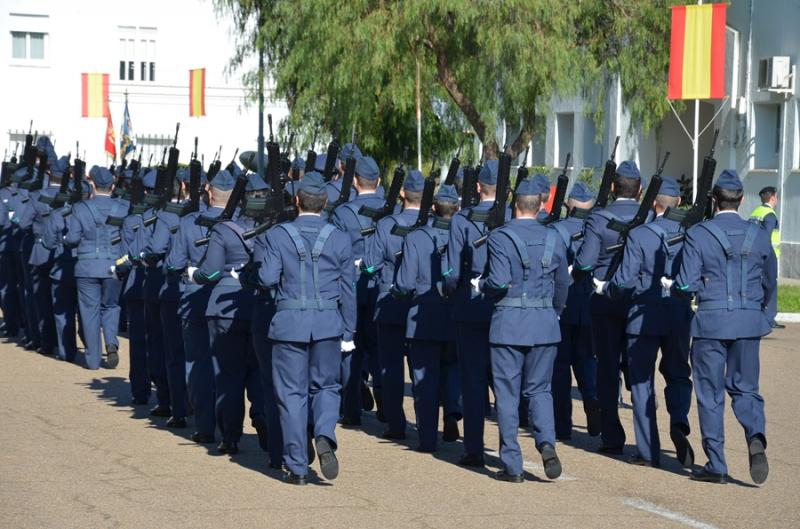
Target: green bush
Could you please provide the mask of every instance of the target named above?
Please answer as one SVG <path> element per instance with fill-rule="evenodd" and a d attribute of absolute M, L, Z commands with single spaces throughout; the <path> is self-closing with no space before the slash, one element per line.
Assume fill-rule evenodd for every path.
<path fill-rule="evenodd" d="M 784 312 L 795 313 L 800 312 L 800 286 L 795 286 L 781 285 L 778 289 L 778 312 Z"/>

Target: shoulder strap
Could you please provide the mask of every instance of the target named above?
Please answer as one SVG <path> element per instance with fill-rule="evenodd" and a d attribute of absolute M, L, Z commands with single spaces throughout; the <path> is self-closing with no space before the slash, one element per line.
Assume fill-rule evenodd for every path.
<path fill-rule="evenodd" d="M 603 209 L 596 212 L 595 213 L 595 214 L 604 218 L 610 221 L 615 220 L 619 222 L 620 218 L 606 209 Z"/>
<path fill-rule="evenodd" d="M 370 228 L 373 224 L 370 218 L 363 216 L 358 213 L 360 207 L 355 204 L 348 202 L 340 206 L 348 210 L 354 215 L 358 224 L 362 230 L 368 228 Z"/>
<path fill-rule="evenodd" d="M 244 239 L 243 235 L 244 231 L 241 226 L 240 226 L 235 222 L 231 220 L 225 220 L 218 223 L 220 225 L 226 227 L 234 233 L 242 244 L 245 250 L 249 256 L 252 256 L 252 252 L 251 243 Z"/>
<path fill-rule="evenodd" d="M 556 236 L 556 231 L 548 230 L 545 240 L 545 244 L 544 253 L 541 261 L 543 268 L 549 267 L 551 263 L 555 248 Z"/>
<path fill-rule="evenodd" d="M 499 233 L 506 235 L 513 243 L 519 255 L 523 269 L 523 280 L 527 280 L 530 268 L 530 261 L 529 256 L 525 242 L 511 229 L 500 229 Z"/>
<path fill-rule="evenodd" d="M 556 231 L 562 239 L 568 249 L 570 249 L 572 236 L 567 228 L 560 221 L 551 225 Z"/>

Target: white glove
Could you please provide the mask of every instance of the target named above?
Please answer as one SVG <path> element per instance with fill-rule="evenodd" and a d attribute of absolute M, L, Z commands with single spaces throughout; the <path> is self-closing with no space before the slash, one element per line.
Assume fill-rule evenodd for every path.
<path fill-rule="evenodd" d="M 357 270 L 359 270 L 362 262 L 362 259 L 357 259 L 355 260 L 354 261 L 354 265 Z"/>
<path fill-rule="evenodd" d="M 187 270 L 188 281 L 191 283 L 195 283 L 194 278 L 193 279 L 194 274 L 197 269 L 197 267 L 189 266 Z"/>
<path fill-rule="evenodd" d="M 341 344 L 341 351 L 347 353 L 352 351 L 356 348 L 355 347 L 354 341 L 350 340 L 352 341 L 342 341 Z"/>
<path fill-rule="evenodd" d="M 593 278 L 594 290 L 595 293 L 599 295 L 603 295 L 605 293 L 607 286 L 608 282 L 599 280 L 597 278 Z"/>
<path fill-rule="evenodd" d="M 660 283 L 663 289 L 667 290 L 671 289 L 674 283 L 674 280 L 669 278 L 665 276 L 661 276 Z"/>
<path fill-rule="evenodd" d="M 568 274 L 571 278 L 573 270 L 573 265 L 568 265 Z"/>
<path fill-rule="evenodd" d="M 234 269 L 231 269 L 230 272 L 231 277 L 238 281 L 239 279 L 240 274 Z"/>
<path fill-rule="evenodd" d="M 477 294 L 481 292 L 480 283 L 481 277 L 479 276 L 470 280 L 470 285 L 471 283 L 473 292 Z"/>
<path fill-rule="evenodd" d="M 116 266 L 112 265 L 109 268 L 110 275 L 115 278 L 118 279 L 120 279 L 119 278 L 116 273 Z"/>
<path fill-rule="evenodd" d="M 435 286 L 440 296 L 444 298 L 445 296 L 444 291 L 444 287 L 443 282 L 440 281 L 435 283 Z"/>

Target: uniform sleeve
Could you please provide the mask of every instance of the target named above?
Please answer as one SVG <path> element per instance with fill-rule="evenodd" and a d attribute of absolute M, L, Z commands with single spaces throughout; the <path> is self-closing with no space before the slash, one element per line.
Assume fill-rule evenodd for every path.
<path fill-rule="evenodd" d="M 35 209 L 33 205 L 33 201 L 36 197 L 30 197 L 28 201 L 20 206 L 15 213 L 13 220 L 19 227 L 20 229 L 27 230 L 32 226 L 35 215 Z"/>
<path fill-rule="evenodd" d="M 444 277 L 445 283 L 445 288 L 448 293 L 454 292 L 458 285 L 461 272 L 461 256 L 464 246 L 465 239 L 462 227 L 463 222 L 460 215 L 455 215 L 452 221 L 450 230 L 446 255 L 446 260 L 448 264 L 447 272 Z"/>
<path fill-rule="evenodd" d="M 766 256 L 763 264 L 762 281 L 762 286 L 764 293 L 764 305 L 772 298 L 777 288 L 777 258 L 775 253 L 772 249 L 771 244 L 768 240 L 767 245 L 770 249 L 764 253 Z"/>
<path fill-rule="evenodd" d="M 484 292 L 491 296 L 498 297 L 504 294 L 510 286 L 512 278 L 511 260 L 507 250 L 500 237 L 504 237 L 499 232 L 495 231 L 489 235 L 488 242 L 488 262 L 489 274 L 485 281 Z"/>
<path fill-rule="evenodd" d="M 683 250 L 682 260 L 679 273 L 675 280 L 673 287 L 676 291 L 689 295 L 693 295 L 701 289 L 703 283 L 702 274 L 702 237 L 698 237 L 696 229 L 691 229 L 687 232 Z"/>
<path fill-rule="evenodd" d="M 571 281 L 569 275 L 568 268 L 567 249 L 562 240 L 558 236 L 558 249 L 556 254 L 559 259 L 559 264 L 555 272 L 555 286 L 553 302 L 554 308 L 559 315 L 562 312 L 566 305 L 570 285 Z"/>
<path fill-rule="evenodd" d="M 267 232 L 266 242 L 260 262 L 259 273 L 259 280 L 260 284 L 267 288 L 275 287 L 280 281 L 282 274 L 282 260 L 279 249 L 279 239 L 281 236 L 278 231 L 282 228 L 273 228 Z"/>
<path fill-rule="evenodd" d="M 352 242 L 352 237 L 350 228 L 347 224 L 342 213 L 343 208 L 338 206 L 333 213 L 330 218 L 330 222 L 339 229 L 343 231 L 348 234 Z"/>
<path fill-rule="evenodd" d="M 187 243 L 185 234 L 180 228 L 175 235 L 166 257 L 165 265 L 168 273 L 172 274 L 179 273 L 188 266 L 188 258 Z"/>
<path fill-rule="evenodd" d="M 49 250 L 53 250 L 59 246 L 64 226 L 64 219 L 59 209 L 49 215 L 45 223 L 45 228 L 42 241 L 44 247 Z"/>
<path fill-rule="evenodd" d="M 418 275 L 418 269 L 420 260 L 417 245 L 412 237 L 408 235 L 403 242 L 403 257 L 400 262 L 393 293 L 399 297 L 407 297 L 413 294 L 416 286 L 416 282 Z"/>
<path fill-rule="evenodd" d="M 383 260 L 386 248 L 389 227 L 393 223 L 382 219 L 379 223 L 375 235 L 370 238 L 365 251 L 365 256 L 361 266 L 362 270 L 369 274 L 373 274 L 378 271 L 383 267 Z"/>
<path fill-rule="evenodd" d="M 67 232 L 63 237 L 64 243 L 68 246 L 77 246 L 80 242 L 83 236 L 83 226 L 80 221 L 80 209 L 77 204 L 73 208 L 71 213 L 68 218 L 67 225 Z"/>
<path fill-rule="evenodd" d="M 623 250 L 624 252 L 622 262 L 612 278 L 609 288 L 609 293 L 612 298 L 618 293 L 634 288 L 634 282 L 639 276 L 644 260 L 643 250 L 641 242 L 641 236 L 634 231 L 630 235 L 627 240 Z"/>
<path fill-rule="evenodd" d="M 145 253 L 162 256 L 166 253 L 169 246 L 170 238 L 171 234 L 168 223 L 166 220 L 159 216 L 156 221 L 153 233 L 144 249 Z"/>
<path fill-rule="evenodd" d="M 193 279 L 196 283 L 203 284 L 214 284 L 220 280 L 222 276 L 225 264 L 226 251 L 224 238 L 217 227 L 211 229 L 210 238 L 205 255 L 198 269 L 194 272 Z"/>
<path fill-rule="evenodd" d="M 770 234 L 774 231 L 778 229 L 778 219 L 777 215 L 773 212 L 765 216 L 762 222 L 762 224 Z"/>
<path fill-rule="evenodd" d="M 349 237 L 341 237 L 342 243 L 342 250 L 340 254 L 340 260 L 339 264 L 341 272 L 339 283 L 340 287 L 339 311 L 344 325 L 343 341 L 352 341 L 356 328 L 356 317 L 357 311 L 355 285 L 356 280 Z"/>
<path fill-rule="evenodd" d="M 133 259 L 138 258 L 138 253 L 135 248 L 136 244 L 137 231 L 142 230 L 142 218 L 138 215 L 129 215 L 123 220 L 123 224 L 120 230 L 121 245 L 122 254 L 127 254 Z"/>
<path fill-rule="evenodd" d="M 602 238 L 598 224 L 602 218 L 597 215 L 590 215 L 585 224 L 584 230 L 584 234 L 581 245 L 576 255 L 573 271 L 573 276 L 577 282 L 580 280 L 596 266 L 600 253 L 602 245 Z"/>

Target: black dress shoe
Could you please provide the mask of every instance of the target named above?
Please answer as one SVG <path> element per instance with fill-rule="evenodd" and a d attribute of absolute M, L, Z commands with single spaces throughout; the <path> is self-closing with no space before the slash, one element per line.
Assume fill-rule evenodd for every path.
<path fill-rule="evenodd" d="M 611 455 L 622 455 L 624 450 L 623 446 L 603 445 L 598 449 L 599 453 Z"/>
<path fill-rule="evenodd" d="M 131 402 L 133 406 L 138 406 L 147 405 L 149 402 L 149 398 L 137 398 L 133 397 Z"/>
<path fill-rule="evenodd" d="M 343 417 L 338 421 L 341 426 L 346 427 L 352 427 L 361 426 L 362 422 L 360 418 Z"/>
<path fill-rule="evenodd" d="M 265 452 L 267 452 L 269 448 L 268 425 L 266 417 L 263 415 L 257 415 L 251 419 L 252 425 L 256 431 L 260 448 Z"/>
<path fill-rule="evenodd" d="M 202 434 L 198 432 L 194 432 L 190 437 L 192 441 L 198 444 L 210 444 L 215 442 L 215 437 L 212 435 Z"/>
<path fill-rule="evenodd" d="M 406 432 L 395 432 L 388 430 L 381 435 L 381 439 L 392 440 L 406 440 Z"/>
<path fill-rule="evenodd" d="M 119 362 L 118 348 L 115 344 L 110 344 L 106 346 L 106 350 L 107 354 L 105 363 L 106 367 L 110 369 L 114 369 L 118 366 Z"/>
<path fill-rule="evenodd" d="M 640 454 L 636 454 L 627 458 L 627 463 L 635 466 L 639 466 L 656 468 L 660 468 L 660 464 L 656 462 L 656 463 L 653 462 L 644 458 Z"/>
<path fill-rule="evenodd" d="M 587 433 L 591 436 L 598 436 L 601 432 L 601 413 L 598 401 L 595 399 L 584 401 L 584 409 L 587 420 Z"/>
<path fill-rule="evenodd" d="M 760 485 L 766 481 L 769 471 L 769 467 L 765 451 L 765 445 L 762 439 L 757 435 L 750 439 L 748 446 L 750 474 L 753 482 Z"/>
<path fill-rule="evenodd" d="M 370 390 L 365 380 L 361 379 L 361 389 L 362 409 L 365 411 L 371 411 L 374 409 L 375 403 L 374 399 Z"/>
<path fill-rule="evenodd" d="M 694 463 L 694 452 L 687 438 L 685 428 L 681 425 L 676 424 L 671 426 L 670 431 L 670 436 L 674 444 L 676 451 L 676 456 L 683 468 L 691 468 Z"/>
<path fill-rule="evenodd" d="M 239 453 L 238 447 L 238 443 L 231 441 L 225 441 L 223 440 L 217 447 L 218 452 L 222 454 L 234 455 Z"/>
<path fill-rule="evenodd" d="M 32 341 L 28 341 L 23 344 L 23 347 L 25 350 L 34 351 L 38 350 L 40 346 L 39 345 L 38 343 Z"/>
<path fill-rule="evenodd" d="M 568 441 L 572 439 L 571 433 L 564 434 L 560 434 L 556 433 L 556 439 L 559 441 Z"/>
<path fill-rule="evenodd" d="M 777 322 L 773 322 L 772 324 L 772 328 L 775 329 L 785 329 L 786 327 L 786 325 Z"/>
<path fill-rule="evenodd" d="M 269 464 L 269 468 L 272 469 L 279 470 L 283 468 L 283 466 L 281 462 L 272 462 L 272 460 Z"/>
<path fill-rule="evenodd" d="M 295 485 L 307 485 L 307 477 L 294 474 L 288 471 L 286 475 L 283 480 L 288 484 Z"/>
<path fill-rule="evenodd" d="M 171 417 L 171 408 L 167 405 L 158 404 L 150 410 L 150 416 L 157 417 Z"/>
<path fill-rule="evenodd" d="M 442 440 L 445 442 L 454 442 L 459 439 L 460 435 L 458 424 L 458 421 L 455 417 L 449 416 L 445 417 L 443 431 Z"/>
<path fill-rule="evenodd" d="M 543 443 L 539 448 L 546 476 L 550 479 L 556 479 L 562 474 L 562 466 L 556 452 L 555 447 L 548 443 Z"/>
<path fill-rule="evenodd" d="M 494 474 L 494 479 L 501 481 L 513 483 L 523 483 L 524 479 L 522 474 L 517 475 L 507 474 L 504 470 L 500 470 Z"/>
<path fill-rule="evenodd" d="M 702 468 L 697 470 L 693 470 L 690 479 L 696 481 L 720 484 L 725 484 L 727 481 L 727 476 L 724 474 L 719 474 L 707 471 L 705 468 Z"/>
<path fill-rule="evenodd" d="M 187 427 L 187 422 L 186 418 L 180 417 L 170 417 L 164 426 L 171 428 L 183 428 Z"/>
<path fill-rule="evenodd" d="M 331 441 L 326 436 L 319 436 L 315 438 L 316 451 L 319 459 L 320 469 L 324 477 L 328 480 L 333 480 L 338 476 L 339 470 L 339 464 Z"/>
<path fill-rule="evenodd" d="M 481 468 L 485 467 L 485 461 L 483 457 L 479 455 L 475 455 L 465 454 L 459 459 L 458 464 L 462 466 L 477 468 Z"/>

